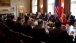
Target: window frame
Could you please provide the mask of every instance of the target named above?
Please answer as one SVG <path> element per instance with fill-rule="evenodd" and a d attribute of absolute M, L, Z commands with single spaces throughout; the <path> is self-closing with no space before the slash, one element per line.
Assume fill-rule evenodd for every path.
<path fill-rule="evenodd" d="M 37 6 L 37 0 L 32 0 L 32 13 L 36 14 L 35 13 L 37 12 L 37 8 L 35 10 L 35 6 L 36 8 Z M 36 5 L 35 3 L 36 1 Z"/>
<path fill-rule="evenodd" d="M 49 0 L 47 0 L 47 11 L 48 13 L 51 12 L 51 14 L 54 14 L 54 12 L 55 0 L 54 1 L 53 3 L 49 3 L 48 4 Z M 49 6 L 51 6 L 53 7 L 49 9 Z M 51 10 L 52 8 L 52 12 L 48 10 Z"/>
<path fill-rule="evenodd" d="M 76 6 L 76 1 L 73 1 L 71 0 L 71 9 L 70 7 L 72 14 L 71 15 L 75 16 L 75 20 L 76 18 L 76 9 L 75 4 Z M 74 4 L 73 8 L 72 9 L 72 4 Z M 73 12 L 73 10 L 74 10 L 74 11 Z"/>

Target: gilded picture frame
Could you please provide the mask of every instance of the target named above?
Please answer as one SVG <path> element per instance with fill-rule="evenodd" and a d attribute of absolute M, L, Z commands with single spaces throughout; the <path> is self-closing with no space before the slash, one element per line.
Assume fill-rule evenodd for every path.
<path fill-rule="evenodd" d="M 10 4 L 11 0 L 0 0 L 0 7 L 10 7 L 11 6 L 11 2 Z"/>

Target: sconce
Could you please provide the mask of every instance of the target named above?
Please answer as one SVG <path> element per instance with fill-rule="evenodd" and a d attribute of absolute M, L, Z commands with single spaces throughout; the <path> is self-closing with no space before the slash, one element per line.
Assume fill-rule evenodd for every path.
<path fill-rule="evenodd" d="M 20 8 L 24 7 L 25 6 L 20 6 Z"/>
<path fill-rule="evenodd" d="M 25 6 L 19 6 L 20 8 L 20 13 L 23 13 L 23 7 Z"/>
<path fill-rule="evenodd" d="M 62 3 L 62 7 L 64 8 L 64 3 Z"/>
<path fill-rule="evenodd" d="M 43 8 L 43 5 L 41 5 L 40 8 Z"/>

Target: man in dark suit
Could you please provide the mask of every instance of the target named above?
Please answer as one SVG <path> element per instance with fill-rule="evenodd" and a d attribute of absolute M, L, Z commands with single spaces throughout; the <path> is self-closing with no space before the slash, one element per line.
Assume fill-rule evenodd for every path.
<path fill-rule="evenodd" d="M 54 14 L 52 18 L 53 18 L 52 21 L 53 22 L 57 21 L 55 20 L 59 20 L 59 19 L 57 14 Z"/>
<path fill-rule="evenodd" d="M 41 12 L 38 12 L 37 17 L 36 15 L 36 19 L 42 19 L 42 15 Z"/>
<path fill-rule="evenodd" d="M 43 20 L 39 19 L 38 21 L 38 25 L 33 28 L 33 33 L 32 31 L 34 42 L 32 43 L 40 43 L 40 41 L 47 42 L 48 40 L 49 34 L 48 36 L 44 28 L 42 28 L 43 24 Z"/>
<path fill-rule="evenodd" d="M 22 23 L 21 25 L 22 19 L 21 17 L 18 17 L 17 21 L 14 25 L 14 29 L 13 30 L 17 32 L 20 32 L 21 34 L 22 27 Z"/>
<path fill-rule="evenodd" d="M 0 15 L 0 22 L 4 23 L 5 21 L 4 20 L 4 16 L 2 15 Z"/>
<path fill-rule="evenodd" d="M 72 14 L 71 16 L 71 11 L 70 13 L 67 17 L 67 19 L 68 21 L 66 22 L 71 22 L 73 26 L 75 18 Z"/>
<path fill-rule="evenodd" d="M 49 13 L 45 15 L 45 20 L 48 21 L 52 21 L 53 17 L 53 14 L 52 16 L 50 11 Z"/>
<path fill-rule="evenodd" d="M 29 17 L 27 16 L 25 16 L 25 21 L 22 27 L 22 33 L 24 33 L 26 35 L 30 36 L 32 32 L 32 28 L 30 23 L 29 22 Z"/>
<path fill-rule="evenodd" d="M 55 25 L 56 28 L 50 31 L 49 30 L 50 38 L 50 43 L 66 43 L 67 40 L 69 42 L 71 39 L 67 33 L 67 31 L 62 30 L 61 27 L 61 22 L 58 20 L 56 20 Z"/>
<path fill-rule="evenodd" d="M 11 15 L 10 17 L 11 19 L 8 24 L 8 25 L 12 30 L 15 23 L 14 19 L 14 15 Z"/>

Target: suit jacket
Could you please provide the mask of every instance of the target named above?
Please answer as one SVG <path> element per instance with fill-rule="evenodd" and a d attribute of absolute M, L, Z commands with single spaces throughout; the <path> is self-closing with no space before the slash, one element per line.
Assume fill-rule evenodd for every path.
<path fill-rule="evenodd" d="M 41 14 L 38 18 L 36 15 L 36 19 L 42 19 L 42 15 Z"/>
<path fill-rule="evenodd" d="M 40 41 L 48 42 L 49 35 L 46 34 L 45 29 L 40 26 L 39 27 L 38 25 L 34 27 L 33 30 L 32 35 L 34 39 L 35 43 L 40 43 Z"/>
<path fill-rule="evenodd" d="M 32 28 L 30 24 L 31 23 L 25 22 L 22 27 L 22 33 L 24 33 L 26 35 L 31 36 L 32 30 Z"/>
<path fill-rule="evenodd" d="M 1 18 L 0 21 L 1 22 L 3 23 L 3 20 Z"/>
<path fill-rule="evenodd" d="M 53 15 L 51 15 L 48 19 L 48 15 L 45 15 L 45 20 L 47 21 L 48 20 L 52 21 L 53 17 Z"/>
<path fill-rule="evenodd" d="M 5 23 L 8 27 L 9 25 L 9 24 L 11 20 L 12 19 L 7 19 Z"/>
<path fill-rule="evenodd" d="M 13 27 L 15 23 L 15 22 L 16 21 L 10 20 L 8 25 L 12 30 L 13 28 Z"/>
<path fill-rule="evenodd" d="M 52 22 L 56 22 L 54 21 L 59 20 L 59 19 L 60 18 L 56 17 L 57 18 L 53 17 Z"/>
<path fill-rule="evenodd" d="M 14 25 L 14 29 L 13 30 L 17 32 L 21 32 L 22 28 L 22 24 L 18 22 L 17 21 Z"/>
<path fill-rule="evenodd" d="M 67 15 L 67 20 L 70 19 L 70 20 L 74 20 L 74 16 L 72 15 L 68 16 Z"/>
<path fill-rule="evenodd" d="M 49 20 L 53 22 L 53 16 L 52 14 L 49 18 Z"/>
<path fill-rule="evenodd" d="M 74 24 L 75 17 L 72 15 L 68 16 L 67 15 L 67 20 L 71 19 L 70 20 L 71 24 Z"/>
<path fill-rule="evenodd" d="M 49 31 L 50 39 L 50 43 L 66 43 L 67 40 L 69 42 L 71 39 L 69 35 L 68 35 L 66 31 L 59 29 L 61 28 L 56 28 L 56 29 Z"/>

